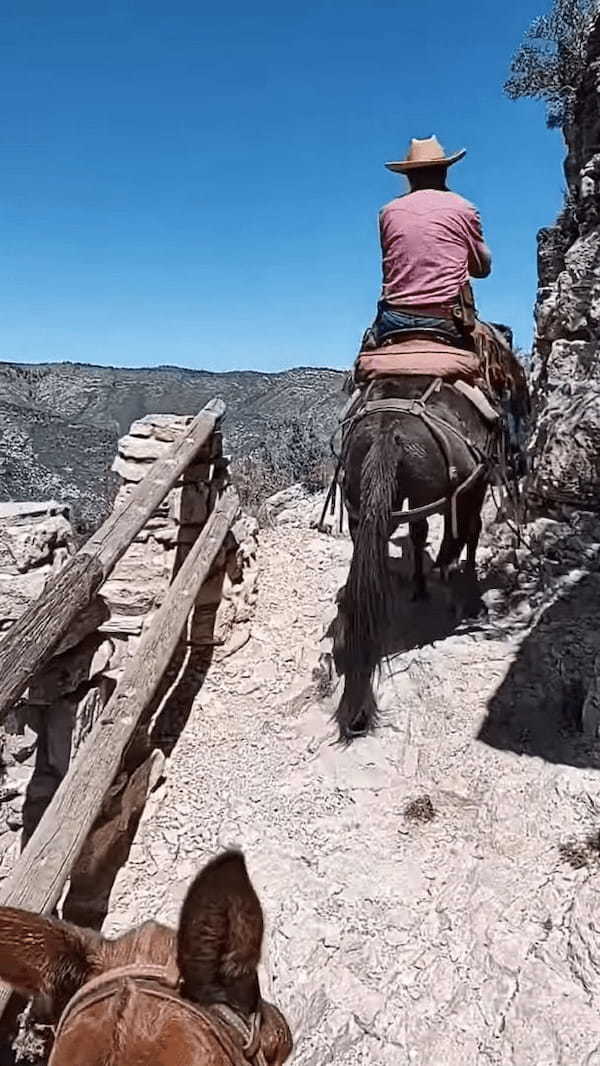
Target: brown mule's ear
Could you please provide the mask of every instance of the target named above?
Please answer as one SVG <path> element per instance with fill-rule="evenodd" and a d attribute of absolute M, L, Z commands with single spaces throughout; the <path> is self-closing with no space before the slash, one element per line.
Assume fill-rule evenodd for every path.
<path fill-rule="evenodd" d="M 256 1009 L 260 998 L 257 969 L 260 958 L 264 926 L 261 906 L 248 875 L 243 855 L 237 851 L 227 851 L 210 862 L 197 877 L 189 890 L 182 909 L 178 935 L 178 964 L 183 983 L 183 994 L 193 1001 L 204 1004 L 223 1002 L 249 1013 Z"/>
<path fill-rule="evenodd" d="M 293 1039 L 285 1017 L 275 1006 L 263 1000 L 261 1004 L 262 1023 L 260 1032 L 261 1048 L 268 1066 L 281 1066 L 289 1057 L 293 1049 Z"/>
<path fill-rule="evenodd" d="M 0 907 L 0 979 L 27 997 L 36 997 L 36 1006 L 51 1020 L 57 1019 L 70 998 L 88 978 L 95 941 L 95 936 L 69 924 L 11 907 Z"/>

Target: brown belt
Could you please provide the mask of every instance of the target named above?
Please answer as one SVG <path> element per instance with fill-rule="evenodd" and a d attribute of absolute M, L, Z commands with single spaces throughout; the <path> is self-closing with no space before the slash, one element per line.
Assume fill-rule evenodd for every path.
<path fill-rule="evenodd" d="M 413 315 L 418 317 L 435 318 L 453 320 L 453 308 L 450 304 L 438 305 L 400 306 L 390 304 L 386 302 L 388 309 L 402 314 Z"/>

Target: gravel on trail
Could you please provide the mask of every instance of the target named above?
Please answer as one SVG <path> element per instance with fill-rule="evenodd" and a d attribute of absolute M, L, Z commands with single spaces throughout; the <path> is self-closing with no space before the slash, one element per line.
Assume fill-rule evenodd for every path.
<path fill-rule="evenodd" d="M 296 1039 L 296 1066 L 428 1066 L 443 1059 L 445 1065 L 600 1066 L 600 874 L 598 757 L 556 720 L 558 679 L 564 673 L 564 650 L 554 640 L 551 620 L 528 629 L 504 621 L 457 633 L 397 656 L 383 669 L 378 688 L 383 715 L 377 734 L 346 749 L 337 745 L 331 717 L 336 694 L 321 698 L 313 676 L 338 588 L 344 583 L 350 557 L 349 540 L 278 522 L 261 533 L 259 595 L 252 640 L 236 655 L 212 667 L 169 762 L 164 783 L 151 795 L 127 864 L 116 881 L 106 931 L 113 934 L 151 917 L 175 924 L 186 887 L 200 866 L 220 848 L 241 845 L 267 916 L 264 992 L 286 1011 Z M 531 711 L 531 731 L 514 710 L 522 696 Z"/>

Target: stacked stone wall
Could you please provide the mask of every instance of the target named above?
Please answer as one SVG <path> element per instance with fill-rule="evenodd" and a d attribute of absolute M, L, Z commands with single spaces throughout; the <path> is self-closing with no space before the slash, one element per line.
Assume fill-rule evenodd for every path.
<path fill-rule="evenodd" d="M 217 432 L 147 522 L 102 587 L 96 599 L 71 628 L 52 660 L 32 680 L 28 691 L 10 715 L 1 734 L 2 784 L 0 791 L 0 881 L 9 871 L 21 845 L 28 839 L 119 680 L 127 659 L 134 653 L 188 551 L 205 524 L 218 491 L 229 474 L 220 436 Z M 195 605 L 180 649 L 158 696 L 109 798 L 104 820 L 123 814 L 123 797 L 137 773 L 135 807 L 139 815 L 147 791 L 161 773 L 191 705 L 191 700 L 211 664 L 236 652 L 249 638 L 256 592 L 256 523 L 240 512 Z M 67 508 L 51 503 L 0 505 L 0 635 L 40 595 L 49 580 L 77 548 Z M 192 418 L 172 415 L 149 415 L 133 423 L 128 434 L 120 440 L 113 468 L 122 481 L 114 506 L 119 511 L 150 468 L 186 430 Z M 84 850 L 79 869 L 73 870 L 79 896 L 89 896 L 90 871 L 97 865 Z"/>

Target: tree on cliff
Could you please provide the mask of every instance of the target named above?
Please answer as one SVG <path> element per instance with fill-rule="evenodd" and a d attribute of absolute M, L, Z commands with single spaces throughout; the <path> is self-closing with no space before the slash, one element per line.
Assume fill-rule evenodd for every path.
<path fill-rule="evenodd" d="M 547 105 L 547 120 L 550 127 L 563 127 L 568 123 L 573 102 L 584 73 L 587 42 L 593 23 L 599 12 L 599 0 L 554 0 L 551 12 L 535 20 L 529 28 L 523 42 L 512 60 L 510 77 L 505 85 L 505 91 L 511 99 L 530 97 L 544 100 Z"/>

